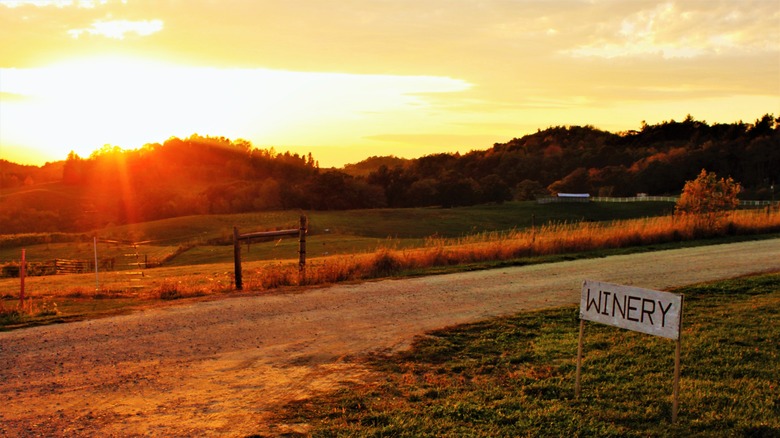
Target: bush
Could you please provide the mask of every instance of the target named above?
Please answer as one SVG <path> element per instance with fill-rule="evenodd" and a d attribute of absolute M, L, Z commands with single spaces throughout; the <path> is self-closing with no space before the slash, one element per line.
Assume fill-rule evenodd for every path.
<path fill-rule="evenodd" d="M 179 299 L 183 297 L 182 293 L 179 290 L 177 284 L 171 282 L 167 282 L 162 284 L 159 288 L 159 298 L 163 300 L 172 300 Z"/>
<path fill-rule="evenodd" d="M 726 179 L 722 178 L 718 179 L 715 173 L 710 173 L 703 169 L 695 180 L 686 182 L 682 194 L 675 207 L 675 215 L 693 215 L 697 218 L 696 229 L 702 236 L 719 228 L 725 212 L 736 209 L 739 205 L 738 195 L 742 187 L 731 178 Z"/>
<path fill-rule="evenodd" d="M 20 265 L 12 262 L 13 263 L 8 263 L 2 266 L 0 270 L 0 277 L 5 278 L 16 278 L 20 276 Z"/>

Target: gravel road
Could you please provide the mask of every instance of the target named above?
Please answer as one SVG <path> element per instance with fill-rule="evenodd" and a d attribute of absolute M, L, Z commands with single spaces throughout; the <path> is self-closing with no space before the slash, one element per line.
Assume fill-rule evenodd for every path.
<path fill-rule="evenodd" d="M 659 289 L 753 273 L 780 270 L 780 239 L 611 257 L 399 280 L 388 280 L 182 304 L 103 319 L 0 333 L 0 436 L 244 436 L 252 434 L 276 435 L 307 430 L 305 425 L 270 424 L 269 417 L 279 405 L 338 388 L 347 382 L 365 380 L 375 377 L 352 358 L 372 352 L 407 348 L 414 337 L 430 330 L 528 310 L 578 303 L 582 279 L 591 279 Z"/>

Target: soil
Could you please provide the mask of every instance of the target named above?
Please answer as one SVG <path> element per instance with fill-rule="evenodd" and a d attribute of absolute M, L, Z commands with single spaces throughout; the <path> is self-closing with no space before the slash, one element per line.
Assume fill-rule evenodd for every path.
<path fill-rule="evenodd" d="M 417 278 L 331 286 L 201 302 L 190 302 L 114 317 L 0 333 L 0 436 L 18 437 L 37 436 L 227 436 L 307 434 L 307 424 L 279 424 L 273 414 L 286 403 L 325 394 L 352 382 L 363 382 L 378 378 L 359 360 L 371 352 L 404 350 L 415 337 L 431 330 L 530 310 L 578 303 L 582 280 L 591 279 L 663 290 L 682 285 L 780 269 L 780 239 L 760 241 Z"/>

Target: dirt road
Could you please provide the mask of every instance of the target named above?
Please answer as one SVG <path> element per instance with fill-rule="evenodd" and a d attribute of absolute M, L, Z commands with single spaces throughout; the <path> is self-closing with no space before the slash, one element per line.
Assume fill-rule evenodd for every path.
<path fill-rule="evenodd" d="M 280 404 L 337 388 L 345 382 L 372 378 L 371 373 L 350 359 L 376 350 L 399 349 L 408 346 L 413 337 L 429 330 L 527 310 L 577 303 L 582 279 L 593 279 L 658 289 L 764 271 L 780 270 L 780 239 L 762 241 L 419 278 L 382 281 L 179 305 L 104 319 L 0 333 L 0 436 L 242 436 L 253 434 L 276 435 L 293 431 L 306 432 L 306 425 L 269 424 L 268 417 Z"/>

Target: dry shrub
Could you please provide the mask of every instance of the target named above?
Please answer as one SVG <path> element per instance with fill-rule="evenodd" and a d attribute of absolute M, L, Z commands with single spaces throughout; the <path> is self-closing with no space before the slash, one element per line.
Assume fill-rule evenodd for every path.
<path fill-rule="evenodd" d="M 385 248 L 381 248 L 378 252 L 374 254 L 373 260 L 370 261 L 366 275 L 370 277 L 380 277 L 389 276 L 398 273 L 401 269 L 403 265 L 401 260 L 395 253 L 395 252 Z"/>
<path fill-rule="evenodd" d="M 327 284 L 364 278 L 370 278 L 366 273 L 369 264 L 368 260 L 371 255 L 336 256 L 319 260 L 317 263 L 307 266 L 304 284 Z"/>
<path fill-rule="evenodd" d="M 262 290 L 271 289 L 298 284 L 299 273 L 297 265 L 285 265 L 275 264 L 262 267 L 253 272 L 246 283 L 247 288 L 253 290 Z"/>
<path fill-rule="evenodd" d="M 205 291 L 197 287 L 189 285 L 186 285 L 181 282 L 165 281 L 152 291 L 151 295 L 163 300 L 174 300 L 186 298 L 202 296 L 207 295 Z"/>
<path fill-rule="evenodd" d="M 19 306 L 6 307 L 2 301 L 0 301 L 0 324 L 6 325 L 21 322 L 24 316 L 24 312 L 20 310 Z"/>

